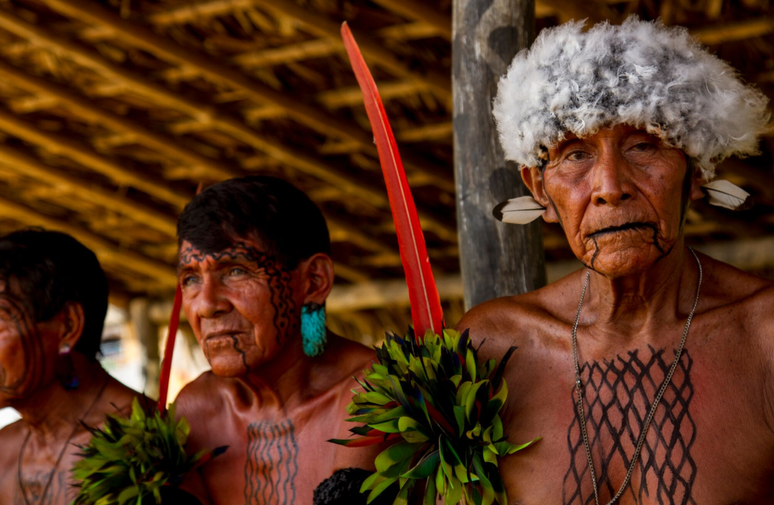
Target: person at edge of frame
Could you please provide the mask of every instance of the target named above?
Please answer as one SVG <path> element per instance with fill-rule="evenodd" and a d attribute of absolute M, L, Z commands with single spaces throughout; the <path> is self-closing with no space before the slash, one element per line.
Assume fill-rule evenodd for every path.
<path fill-rule="evenodd" d="M 325 301 L 332 288 L 334 276 L 327 225 L 319 209 L 305 194 L 281 179 L 265 176 L 251 176 L 229 180 L 206 188 L 187 205 L 178 221 L 179 260 L 178 279 L 183 292 L 182 308 L 212 369 L 185 387 L 177 397 L 178 412 L 190 421 L 189 451 L 228 445 L 226 452 L 200 469 L 203 487 L 194 482 L 183 487 L 204 501 L 216 504 L 275 505 L 310 504 L 365 504 L 366 496 L 359 493 L 360 484 L 374 469 L 374 458 L 385 447 L 349 448 L 327 443 L 327 439 L 350 437 L 346 408 L 357 384 L 354 380 L 375 358 L 374 350 L 331 333 L 325 326 Z"/>
<path fill-rule="evenodd" d="M 481 350 L 483 357 L 501 357 L 510 346 L 518 346 L 505 372 L 510 394 L 502 420 L 511 442 L 543 437 L 535 446 L 501 461 L 508 496 L 514 503 L 578 505 L 617 503 L 621 505 L 684 504 L 714 505 L 774 503 L 774 284 L 690 249 L 685 242 L 685 223 L 691 203 L 706 197 L 709 203 L 738 208 L 745 199 L 730 183 L 713 181 L 715 165 L 731 155 L 756 155 L 759 137 L 770 119 L 765 95 L 742 82 L 731 67 L 702 48 L 685 29 L 630 18 L 621 25 L 597 24 L 586 32 L 581 21 L 542 31 L 530 49 L 519 53 L 500 82 L 494 113 L 506 158 L 521 164 L 521 175 L 535 200 L 513 199 L 496 209 L 503 221 L 520 222 L 518 216 L 544 208 L 543 219 L 562 226 L 572 250 L 584 268 L 534 292 L 491 300 L 473 308 L 457 325 L 477 339 L 487 339 Z"/>
<path fill-rule="evenodd" d="M 104 370 L 97 359 L 108 305 L 108 282 L 94 253 L 68 234 L 40 229 L 25 229 L 0 237 L 0 407 L 14 407 L 22 418 L 0 430 L 0 504 L 27 505 L 69 505 L 78 490 L 72 484 L 70 469 L 78 458 L 78 445 L 85 445 L 92 435 L 80 422 L 90 426 L 101 426 L 107 413 L 130 412 L 133 398 L 141 395 L 121 384 Z"/>

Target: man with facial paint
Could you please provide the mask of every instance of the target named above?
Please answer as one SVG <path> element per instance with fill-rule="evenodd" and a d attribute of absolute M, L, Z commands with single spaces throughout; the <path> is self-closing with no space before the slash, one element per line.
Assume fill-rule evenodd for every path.
<path fill-rule="evenodd" d="M 584 32 L 583 23 L 571 23 L 542 32 L 531 48 L 518 54 L 500 84 L 493 111 L 506 157 L 522 165 L 521 176 L 535 199 L 522 196 L 496 208 L 506 222 L 524 222 L 537 215 L 562 225 L 572 250 L 586 267 L 544 288 L 521 295 L 493 300 L 472 309 L 458 325 L 486 342 L 481 351 L 498 358 L 512 345 L 519 346 L 505 372 L 511 393 L 504 420 L 510 440 L 520 440 L 541 434 L 543 440 L 517 457 L 504 459 L 501 464 L 509 498 L 520 504 L 774 504 L 774 284 L 697 253 L 685 245 L 685 216 L 691 202 L 704 197 L 728 207 L 742 206 L 746 193 L 727 182 L 710 182 L 716 164 L 731 155 L 752 155 L 769 118 L 764 95 L 741 82 L 732 68 L 700 47 L 685 30 L 630 18 L 621 26 L 599 24 Z"/>
<path fill-rule="evenodd" d="M 108 375 L 96 360 L 108 303 L 108 283 L 95 255 L 72 237 L 62 233 L 39 230 L 24 230 L 0 237 L 0 407 L 14 407 L 23 419 L 0 430 L 0 503 L 18 505 L 68 505 L 77 491 L 72 485 L 70 468 L 77 459 L 77 446 L 88 442 L 91 435 L 81 423 L 91 426 L 101 426 L 107 413 L 130 410 L 132 400 L 137 394 Z"/>
<path fill-rule="evenodd" d="M 355 450 L 327 443 L 330 438 L 348 438 L 345 409 L 351 399 L 352 377 L 368 366 L 375 355 L 372 350 L 332 334 L 325 327 L 324 305 L 334 279 L 327 225 L 318 208 L 304 194 L 286 182 L 276 178 L 254 176 L 226 181 L 208 188 L 187 205 L 178 222 L 179 254 L 178 275 L 183 295 L 182 308 L 212 369 L 184 388 L 177 399 L 178 411 L 192 424 L 188 447 L 191 451 L 227 445 L 229 450 L 201 470 L 206 489 L 189 489 L 202 499 L 217 504 L 275 505 L 312 504 L 315 487 L 336 473 L 335 482 L 344 483 L 355 473 L 362 481 L 382 446 Z"/>

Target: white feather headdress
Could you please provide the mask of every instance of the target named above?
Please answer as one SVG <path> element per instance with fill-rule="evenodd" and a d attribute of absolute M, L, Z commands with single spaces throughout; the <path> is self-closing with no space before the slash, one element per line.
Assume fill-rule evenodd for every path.
<path fill-rule="evenodd" d="M 702 172 L 705 180 L 712 180 L 716 163 L 732 155 L 746 156 L 758 153 L 758 137 L 768 124 L 767 99 L 760 91 L 743 83 L 733 68 L 701 47 L 683 27 L 666 27 L 660 22 L 646 22 L 630 16 L 620 27 L 601 22 L 583 33 L 584 22 L 571 22 L 552 29 L 543 30 L 531 48 L 517 54 L 505 76 L 501 79 L 493 111 L 506 158 L 527 166 L 538 166 L 545 157 L 545 148 L 556 145 L 569 131 L 581 137 L 596 133 L 602 127 L 625 123 L 645 129 L 666 143 L 684 151 Z"/>

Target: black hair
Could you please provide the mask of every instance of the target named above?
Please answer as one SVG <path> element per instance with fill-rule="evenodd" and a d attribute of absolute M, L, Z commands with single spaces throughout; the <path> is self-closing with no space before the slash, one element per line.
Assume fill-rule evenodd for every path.
<path fill-rule="evenodd" d="M 74 349 L 90 359 L 95 359 L 99 350 L 108 304 L 108 285 L 106 277 L 95 254 L 89 249 L 68 234 L 36 228 L 28 228 L 0 237 L 0 278 L 6 285 L 6 290 L 11 291 L 13 286 L 18 286 L 20 298 L 37 322 L 48 321 L 63 310 L 67 302 L 78 302 L 83 309 L 85 321 L 82 334 Z"/>
<path fill-rule="evenodd" d="M 177 223 L 178 246 L 185 240 L 204 253 L 214 253 L 232 247 L 235 242 L 246 239 L 256 239 L 265 253 L 274 256 L 280 265 L 289 270 L 295 269 L 301 261 L 319 252 L 330 254 L 330 238 L 326 222 L 319 208 L 302 192 L 284 180 L 268 176 L 248 176 L 228 180 L 209 187 L 194 198 L 184 209 Z"/>

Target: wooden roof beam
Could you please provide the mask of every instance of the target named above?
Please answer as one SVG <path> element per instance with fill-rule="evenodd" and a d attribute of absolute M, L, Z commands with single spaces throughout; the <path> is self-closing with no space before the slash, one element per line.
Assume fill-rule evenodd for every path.
<path fill-rule="evenodd" d="M 444 39 L 451 41 L 452 37 L 452 24 L 451 16 L 445 14 L 427 5 L 427 3 L 420 0 L 372 0 L 386 9 L 409 19 L 420 21 L 432 26 Z"/>
<path fill-rule="evenodd" d="M 251 78 L 238 69 L 230 66 L 224 65 L 204 54 L 185 48 L 138 23 L 125 20 L 109 9 L 95 2 L 86 2 L 82 0 L 43 0 L 46 5 L 63 14 L 94 25 L 108 26 L 113 31 L 115 37 L 158 56 L 166 61 L 196 69 L 203 75 L 212 80 L 242 91 L 252 99 L 260 103 L 270 103 L 285 108 L 294 119 L 318 131 L 330 133 L 355 140 L 365 131 L 308 106 L 287 95 Z"/>
<path fill-rule="evenodd" d="M 24 168 L 23 174 L 47 183 L 54 183 L 63 187 L 66 191 L 75 192 L 99 205 L 105 206 L 166 234 L 172 238 L 176 237 L 176 218 L 165 216 L 157 210 L 118 196 L 114 193 L 86 183 L 62 171 L 44 164 L 35 158 L 19 150 L 0 144 L 0 158 L 13 162 L 13 166 Z M 369 251 L 386 253 L 395 251 L 394 247 L 384 244 L 377 239 L 331 215 L 326 215 L 326 219 L 331 227 L 336 230 L 345 233 L 352 243 Z M 0 124 L 2 124 L 2 115 L 0 111 Z M 45 148 L 50 149 L 46 144 Z"/>
<path fill-rule="evenodd" d="M 209 18 L 229 14 L 237 10 L 243 10 L 252 7 L 252 0 L 216 0 L 207 2 L 199 2 L 174 8 L 148 15 L 146 20 L 156 25 L 161 26 L 190 23 L 203 18 Z"/>
<path fill-rule="evenodd" d="M 587 18 L 593 23 L 607 19 L 614 23 L 616 22 L 617 16 L 606 4 L 619 4 L 629 0 L 586 0 L 577 2 L 573 0 L 535 0 L 535 18 L 542 18 L 552 16 L 559 14 L 563 18 L 581 20 Z"/>
<path fill-rule="evenodd" d="M 211 159 L 180 145 L 177 139 L 162 132 L 149 130 L 139 123 L 97 107 L 89 99 L 78 96 L 64 87 L 47 80 L 32 76 L 0 60 L 0 75 L 7 77 L 21 87 L 29 91 L 52 98 L 75 114 L 85 119 L 102 125 L 114 130 L 130 134 L 135 140 L 162 153 L 168 157 L 195 167 L 201 167 L 205 169 L 207 176 L 215 180 L 227 179 L 235 176 L 239 173 L 235 167 L 229 167 L 229 161 Z"/>
<path fill-rule="evenodd" d="M 18 149 L 0 144 L 0 159 L 6 161 L 11 168 L 16 171 L 50 185 L 55 185 L 66 192 L 77 195 L 99 205 L 122 214 L 163 233 L 172 238 L 176 237 L 176 219 L 163 215 L 157 210 L 131 200 L 116 193 L 102 188 L 93 184 L 89 184 L 60 170 L 45 164 L 34 157 Z"/>
<path fill-rule="evenodd" d="M 174 268 L 157 260 L 129 251 L 124 247 L 120 247 L 87 230 L 58 219 L 47 216 L 27 207 L 0 197 L 0 212 L 4 216 L 31 226 L 42 226 L 48 229 L 57 230 L 70 234 L 95 252 L 102 263 L 115 266 L 121 269 L 130 269 L 156 280 L 164 287 L 173 288 L 176 283 L 176 276 Z"/>
<path fill-rule="evenodd" d="M 120 185 L 128 185 L 157 198 L 178 208 L 182 208 L 190 200 L 190 196 L 168 187 L 157 178 L 149 174 L 139 174 L 122 166 L 111 158 L 98 154 L 91 148 L 77 140 L 51 132 L 41 130 L 5 110 L 0 109 L 0 128 L 10 134 L 23 139 L 28 142 L 38 145 L 55 154 L 59 154 L 69 158 L 106 176 Z"/>
<path fill-rule="evenodd" d="M 117 87 L 111 89 L 121 90 L 120 83 L 126 84 L 126 88 L 142 94 L 157 101 L 166 107 L 180 111 L 203 123 L 211 123 L 214 113 L 213 109 L 205 104 L 192 101 L 159 85 L 144 79 L 138 74 L 106 59 L 93 49 L 84 45 L 61 36 L 41 26 L 29 22 L 4 10 L 0 9 L 0 28 L 38 45 L 43 45 L 67 55 L 79 64 L 97 71 L 117 83 Z"/>
<path fill-rule="evenodd" d="M 278 160 L 337 187 L 343 191 L 379 208 L 390 209 L 386 193 L 382 185 L 348 174 L 335 165 L 306 155 L 296 149 L 289 148 L 268 139 L 227 113 L 216 107 L 191 100 L 164 87 L 145 80 L 141 75 L 108 61 L 92 49 L 70 40 L 60 37 L 41 27 L 27 22 L 20 18 L 0 9 L 0 28 L 24 38 L 31 39 L 67 54 L 80 64 L 99 71 L 105 76 L 124 83 L 130 89 L 158 101 L 167 106 L 175 108 L 261 151 Z M 456 229 L 450 221 L 436 216 L 432 209 L 418 204 L 419 214 L 424 224 L 445 240 L 456 241 Z"/>
<path fill-rule="evenodd" d="M 692 30 L 690 32 L 692 36 L 702 43 L 710 46 L 765 36 L 774 33 L 774 16 L 771 15 L 738 22 L 724 23 Z"/>
<path fill-rule="evenodd" d="M 432 72 L 425 73 L 414 71 L 398 60 L 386 49 L 382 43 L 374 38 L 351 27 L 359 46 L 365 57 L 374 61 L 397 76 L 414 79 L 426 85 L 446 100 L 451 100 L 451 76 Z M 272 0 L 253 0 L 254 4 L 258 5 L 280 16 L 288 17 L 300 24 L 308 31 L 318 36 L 324 36 L 340 41 L 340 24 L 303 8 L 292 2 Z"/>
<path fill-rule="evenodd" d="M 195 68 L 210 79 L 244 92 L 249 97 L 261 103 L 267 103 L 284 108 L 294 120 L 326 135 L 334 135 L 360 143 L 365 151 L 376 154 L 372 135 L 353 123 L 339 119 L 323 111 L 299 101 L 293 96 L 281 92 L 251 78 L 237 68 L 222 64 L 206 55 L 185 48 L 137 23 L 125 20 L 110 10 L 94 2 L 85 2 L 81 0 L 43 0 L 48 6 L 62 13 L 96 25 L 107 26 L 115 31 L 115 36 L 133 45 L 174 63 Z M 452 176 L 446 174 L 443 168 L 413 157 L 404 155 L 404 163 L 408 167 L 428 172 L 431 176 L 437 174 L 439 186 L 448 191 L 453 191 Z M 337 29 L 335 40 L 339 40 L 340 36 Z M 383 53 L 383 48 L 379 45 L 378 50 Z"/>
<path fill-rule="evenodd" d="M 344 87 L 321 92 L 315 98 L 329 108 L 337 108 L 357 105 L 363 103 L 362 93 L 359 87 Z M 414 94 L 418 91 L 427 90 L 421 84 L 411 80 L 387 81 L 378 85 L 381 98 L 386 100 L 392 98 Z"/>
<path fill-rule="evenodd" d="M 344 51 L 343 43 L 329 38 L 319 38 L 284 46 L 243 53 L 232 57 L 229 62 L 244 67 L 262 67 L 278 65 L 310 59 L 325 57 Z"/>

